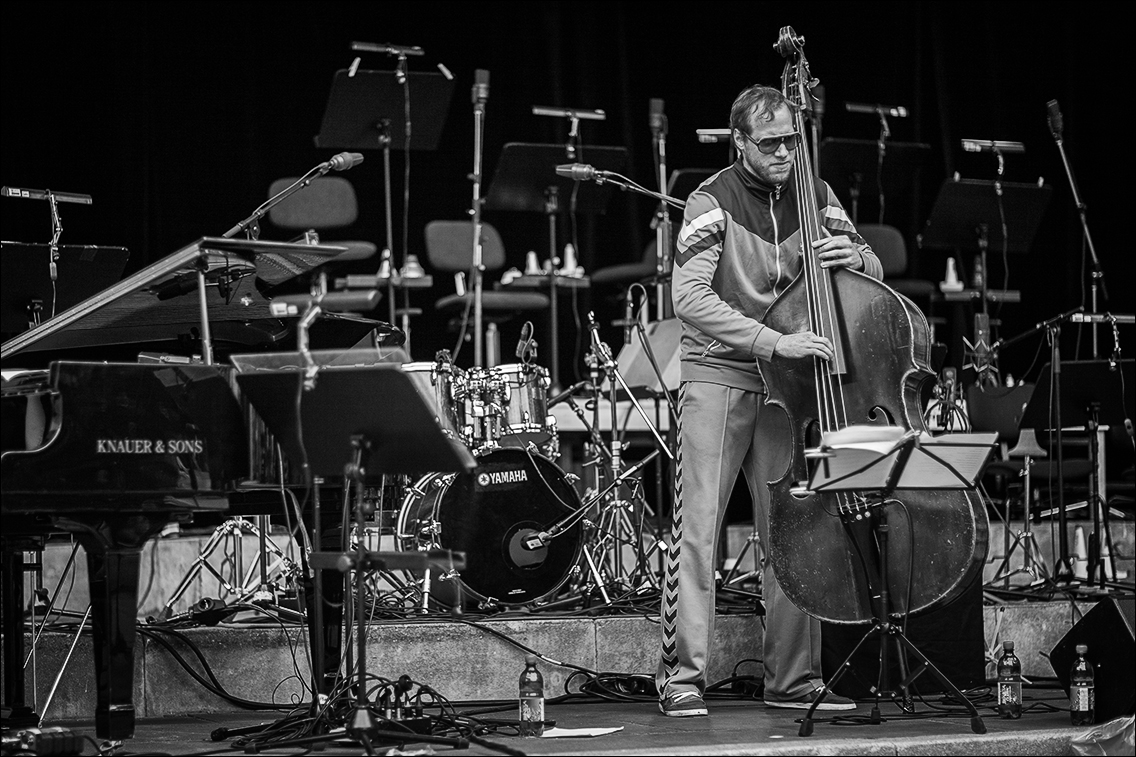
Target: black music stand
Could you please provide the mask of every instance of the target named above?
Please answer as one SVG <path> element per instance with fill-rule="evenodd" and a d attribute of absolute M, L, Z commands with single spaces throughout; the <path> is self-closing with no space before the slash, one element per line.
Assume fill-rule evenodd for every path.
<path fill-rule="evenodd" d="M 853 525 L 869 518 L 878 550 L 874 566 L 868 564 L 868 557 L 860 549 L 865 577 L 873 599 L 873 625 L 854 647 L 831 680 L 823 686 L 802 721 L 799 736 L 812 735 L 814 712 L 851 666 L 851 661 L 861 646 L 873 636 L 879 636 L 880 685 L 875 688 L 875 704 L 870 715 L 873 725 L 881 722 L 879 704 L 881 694 L 896 694 L 889 681 L 889 643 L 896 643 L 902 674 L 906 669 L 904 651 L 912 653 L 921 664 L 898 684 L 903 691 L 924 672 L 929 671 L 943 687 L 961 701 L 970 713 L 972 731 L 979 734 L 987 730 L 977 709 L 941 671 L 906 637 L 900 624 L 893 616 L 888 566 L 888 501 L 896 489 L 973 489 L 997 439 L 997 434 L 950 434 L 934 438 L 896 427 L 890 439 L 879 439 L 880 429 L 872 428 L 870 432 L 881 445 L 876 449 L 868 450 L 848 444 L 860 429 L 849 427 L 823 435 L 819 448 L 805 452 L 807 457 L 818 459 L 808 483 L 808 490 L 816 492 L 847 492 L 862 495 L 863 499 L 841 507 L 840 518 L 851 540 Z"/>
<path fill-rule="evenodd" d="M 119 281 L 130 252 L 124 247 L 65 245 L 58 246 L 57 272 L 54 285 L 50 273 L 51 245 L 15 242 L 0 242 L 0 280 L 2 309 L 0 319 L 0 332 L 10 335 L 19 333 L 91 297 Z"/>
<path fill-rule="evenodd" d="M 391 148 L 430 151 L 437 150 L 451 104 L 454 82 L 440 73 L 424 72 L 357 70 L 353 74 L 348 70 L 342 69 L 335 72 L 319 133 L 315 138 L 316 147 L 343 150 L 364 150 L 383 149 L 384 211 L 386 231 L 385 249 L 394 256 L 391 185 Z M 395 323 L 397 318 L 395 287 L 403 289 L 402 329 L 409 334 L 409 289 L 419 282 L 407 278 L 405 287 L 393 271 L 387 282 L 390 323 Z M 406 89 L 409 89 L 411 105 L 408 124 L 406 109 Z M 409 251 L 404 249 L 399 271 L 405 268 Z M 405 76 L 405 85 L 399 78 Z"/>
<path fill-rule="evenodd" d="M 944 179 L 924 229 L 918 236 L 919 247 L 952 251 L 958 254 L 965 250 L 977 250 L 976 265 L 981 265 L 982 273 L 980 284 L 981 314 L 976 317 L 975 366 L 981 380 L 988 366 L 989 346 L 983 336 L 989 334 L 989 304 L 995 295 L 988 288 L 990 271 L 987 260 L 988 247 L 999 251 L 1005 246 L 1007 253 L 1026 253 L 1030 248 L 1052 194 L 1051 188 L 1035 184 L 959 179 Z M 1003 218 L 1006 226 L 1005 237 L 1002 230 Z"/>
<path fill-rule="evenodd" d="M 348 70 L 342 69 L 335 72 L 319 133 L 315 138 L 316 147 L 340 150 L 363 150 L 383 147 L 384 130 L 391 143 L 401 146 L 405 142 L 407 128 L 404 117 L 404 85 L 398 82 L 396 72 L 359 69 L 353 77 Z M 437 72 L 406 72 L 407 83 L 412 93 L 412 123 L 409 149 L 429 151 L 437 149 L 445 123 L 455 83 Z"/>
<path fill-rule="evenodd" d="M 303 356 L 295 354 L 295 367 L 238 372 L 236 381 L 291 459 L 305 467 L 312 476 L 336 478 L 343 476 L 356 483 L 356 518 L 362 517 L 362 485 L 366 472 L 389 474 L 419 473 L 426 471 L 470 471 L 477 465 L 470 451 L 445 435 L 429 406 L 399 364 L 385 363 L 370 365 L 320 365 L 307 369 Z M 381 556 L 367 551 L 361 539 L 355 557 L 359 658 L 357 662 L 356 705 L 348 733 L 370 749 L 370 739 L 405 741 L 425 740 L 456 745 L 458 741 L 402 732 L 376 730 L 366 697 L 363 575 Z M 322 638 L 313 640 L 313 687 L 317 692 L 331 671 L 324 670 Z M 315 581 L 313 636 L 322 634 L 320 580 Z M 311 738 L 273 744 L 272 748 L 313 743 Z M 329 567 L 324 562 L 311 562 L 316 571 Z M 318 529 L 319 517 L 317 497 L 313 521 Z M 351 569 L 351 563 L 337 567 L 344 571 Z M 313 698 L 313 708 L 320 708 L 318 698 Z M 331 736 L 319 736 L 316 741 L 328 740 Z M 312 543 L 319 544 L 318 531 Z"/>
<path fill-rule="evenodd" d="M 926 143 L 885 142 L 882 164 L 880 158 L 880 142 L 876 140 L 838 138 L 828 137 L 822 140 L 819 153 L 820 175 L 840 197 L 849 199 L 852 222 L 857 224 L 862 189 L 874 183 L 877 188 L 877 197 L 892 195 L 907 197 L 916 189 L 918 175 L 931 149 Z M 910 229 L 904 228 L 904 234 L 910 233 Z"/>
<path fill-rule="evenodd" d="M 1058 351 L 1054 360 L 1043 367 L 1033 394 L 1022 418 L 1021 427 L 1052 431 L 1057 449 L 1059 540 L 1060 553 L 1054 571 L 1054 579 L 1065 581 L 1074 580 L 1067 530 L 1067 510 L 1064 493 L 1063 427 L 1072 418 L 1083 418 L 1088 437 L 1090 480 L 1086 503 L 1092 513 L 1093 533 L 1089 538 L 1087 584 L 1092 585 L 1099 571 L 1098 591 L 1107 592 L 1105 567 L 1102 557 L 1105 548 L 1109 550 L 1110 568 L 1115 577 L 1115 561 L 1106 499 L 1101 495 L 1107 482 L 1099 480 L 1100 461 L 1105 453 L 1099 446 L 1097 433 L 1102 420 L 1111 427 L 1124 424 L 1126 403 L 1132 404 L 1131 396 L 1123 396 L 1121 389 L 1132 392 L 1135 361 L 1131 359 L 1114 362 L 1107 360 L 1061 361 Z M 1051 339 L 1059 341 L 1059 333 Z"/>
<path fill-rule="evenodd" d="M 601 214 L 605 212 L 612 188 L 610 184 L 597 182 L 577 182 L 570 178 L 556 174 L 556 166 L 567 163 L 565 146 L 561 144 L 513 143 L 504 144 L 485 198 L 484 210 L 504 210 L 549 213 L 547 198 L 551 188 L 555 188 L 555 196 L 569 197 L 578 184 L 576 212 Z M 628 148 L 607 146 L 577 147 L 579 158 L 598 170 L 621 172 L 628 159 Z"/>
<path fill-rule="evenodd" d="M 503 147 L 491 182 L 485 195 L 484 210 L 541 212 L 547 216 L 549 230 L 549 261 L 555 261 L 559 258 L 557 245 L 556 218 L 560 211 L 604 214 L 613 188 L 609 183 L 597 181 L 578 181 L 556 174 L 556 167 L 567 162 L 565 145 L 550 144 L 507 143 Z M 559 390 L 559 348 L 558 297 L 560 288 L 574 283 L 570 281 L 560 282 L 558 277 L 554 263 L 547 275 L 550 301 L 549 341 L 551 356 L 550 387 L 553 392 Z M 628 151 L 625 147 L 590 146 L 576 148 L 578 157 L 598 170 L 621 172 L 628 159 Z M 569 208 L 562 208 L 560 200 L 563 196 L 571 199 Z"/>

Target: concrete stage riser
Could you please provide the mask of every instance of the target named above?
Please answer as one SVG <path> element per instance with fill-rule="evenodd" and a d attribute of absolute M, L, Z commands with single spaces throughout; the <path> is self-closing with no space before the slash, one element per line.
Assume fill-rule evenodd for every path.
<path fill-rule="evenodd" d="M 368 671 L 391 679 L 405 674 L 455 701 L 512 698 L 525 652 L 488 632 L 465 624 L 443 620 L 376 624 L 368 629 Z M 286 704 L 308 700 L 307 638 L 299 627 L 256 626 L 187 629 L 224 686 L 236 697 Z M 658 618 L 602 617 L 591 619 L 553 619 L 536 615 L 531 619 L 481 621 L 486 625 L 551 658 L 588 669 L 606 672 L 653 674 L 658 646 Z M 1045 655 L 1093 604 L 1060 602 L 1014 604 L 984 607 L 984 634 L 990 659 L 1002 640 L 1014 639 L 1026 676 L 1049 677 L 1054 674 Z M 203 688 L 157 642 L 139 639 L 135 663 L 136 707 L 140 717 L 237 709 Z M 197 558 L 208 536 L 153 540 L 144 551 L 140 617 L 158 613 Z M 733 674 L 737 662 L 761 657 L 762 618 L 752 616 L 720 616 L 711 679 L 720 680 Z M 95 704 L 90 638 L 81 638 L 48 712 L 49 718 L 89 717 Z M 38 702 L 44 702 L 72 640 L 68 635 L 46 634 L 37 651 Z M 59 594 L 70 610 L 81 613 L 87 602 L 85 560 L 80 549 L 74 575 Z M 216 577 L 203 571 L 173 608 L 180 612 L 203 596 L 225 596 Z M 45 554 L 45 586 L 54 591 L 71 548 L 64 543 L 51 543 Z M 1121 569 L 1132 571 L 1132 523 L 1114 522 L 1113 533 Z M 994 523 L 985 573 L 988 581 L 998 569 L 1004 550 L 1000 523 Z M 563 692 L 570 669 L 542 664 L 550 697 Z M 230 538 L 209 559 L 223 574 L 231 573 L 236 544 Z M 733 524 L 727 530 L 729 556 L 738 556 L 752 528 Z M 255 536 L 241 538 L 245 569 L 258 551 Z M 1047 524 L 1034 528 L 1045 554 L 1053 534 Z M 753 569 L 754 548 L 744 556 L 741 571 Z M 738 672 L 760 674 L 760 666 L 750 663 Z M 191 651 L 172 641 L 184 657 L 191 658 Z M 288 543 L 276 534 L 274 541 L 287 551 Z M 1020 566 L 1020 551 L 1012 558 L 1011 569 Z M 28 668 L 28 695 L 31 700 L 32 672 Z"/>
<path fill-rule="evenodd" d="M 406 675 L 453 701 L 514 698 L 525 651 L 486 630 L 462 623 L 442 621 L 373 624 L 368 628 L 367 663 L 369 673 L 391 679 Z M 309 701 L 307 639 L 299 627 L 238 626 L 184 629 L 184 633 L 199 647 L 220 682 L 234 696 L 255 701 L 288 704 Z M 552 659 L 595 671 L 653 675 L 658 649 L 658 617 L 632 618 L 483 620 L 476 622 Z M 136 649 L 134 699 L 138 717 L 170 716 L 194 712 L 223 712 L 241 709 L 201 687 L 159 643 L 141 638 Z M 1053 677 L 1053 672 L 1045 656 L 1076 621 L 1069 603 L 1025 603 L 983 609 L 987 648 L 995 648 L 999 639 L 1014 639 L 1026 677 Z M 718 616 L 710 679 L 716 681 L 732 676 L 739 661 L 761 657 L 762 617 L 750 616 Z M 89 717 L 94 709 L 95 693 L 90 638 L 81 638 L 48 712 L 48 720 Z M 44 702 L 72 639 L 68 635 L 47 633 L 37 649 L 38 702 Z M 562 694 L 572 669 L 541 663 L 548 697 Z M 184 658 L 192 659 L 191 651 L 175 639 L 172 644 Z M 760 674 L 760 666 L 750 663 L 738 671 L 747 674 Z M 1080 602 L 1076 607 L 1080 618 L 1093 604 Z M 27 694 L 31 702 L 31 673 L 29 668 Z"/>

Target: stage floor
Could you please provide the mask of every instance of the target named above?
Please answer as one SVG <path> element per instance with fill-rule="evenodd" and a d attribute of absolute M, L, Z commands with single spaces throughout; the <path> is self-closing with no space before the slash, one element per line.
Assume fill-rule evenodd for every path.
<path fill-rule="evenodd" d="M 1026 712 L 1020 720 L 999 719 L 988 702 L 977 703 L 988 732 L 976 735 L 962 707 L 950 707 L 951 714 L 934 711 L 930 705 L 945 707 L 938 697 L 916 704 L 917 714 L 904 716 L 892 702 L 881 703 L 883 719 L 879 724 L 866 723 L 872 704 L 863 702 L 855 712 L 820 713 L 812 736 L 800 738 L 798 730 L 803 711 L 769 709 L 759 701 L 737 699 L 708 699 L 709 717 L 667 718 L 660 714 L 654 702 L 570 702 L 548 705 L 547 716 L 560 729 L 622 728 L 615 733 L 592 737 L 527 739 L 508 734 L 506 726 L 461 750 L 463 754 L 598 755 L 735 755 L 758 754 L 791 755 L 819 754 L 936 755 L 1071 755 L 1071 741 L 1092 729 L 1070 727 L 1068 713 L 1053 708 L 1068 707 L 1063 692 L 1053 689 L 1033 689 L 1026 692 Z M 180 755 L 239 753 L 248 751 L 235 746 L 232 738 L 214 743 L 209 736 L 216 728 L 238 728 L 277 720 L 263 713 L 236 713 L 139 720 L 134 738 L 124 743 L 119 754 L 157 754 Z M 514 705 L 504 702 L 501 708 L 456 706 L 460 713 L 479 713 L 478 718 L 504 720 L 515 717 Z M 451 751 L 455 745 L 410 741 L 393 754 L 429 754 Z M 360 744 L 345 741 L 326 743 L 324 754 L 364 754 Z M 80 734 L 94 736 L 91 721 L 56 723 L 74 729 Z M 266 754 L 298 754 L 303 747 L 256 750 Z M 389 742 L 375 748 L 382 755 L 397 745 Z"/>

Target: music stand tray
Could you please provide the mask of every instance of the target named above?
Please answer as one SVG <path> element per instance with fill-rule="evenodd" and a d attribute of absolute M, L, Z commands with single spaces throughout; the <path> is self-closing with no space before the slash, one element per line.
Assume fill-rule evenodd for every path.
<path fill-rule="evenodd" d="M 552 144 L 508 143 L 503 146 L 491 183 L 486 194 L 484 209 L 489 210 L 501 210 L 546 212 L 546 192 L 549 187 L 556 187 L 564 209 L 564 199 L 570 197 L 577 184 L 576 211 L 584 213 L 604 213 L 612 190 L 612 184 L 589 181 L 578 181 L 556 174 L 556 167 L 568 162 L 564 145 Z M 628 148 L 607 146 L 586 146 L 579 149 L 581 159 L 597 169 L 617 173 L 623 170 L 628 158 Z"/>
<path fill-rule="evenodd" d="M 995 182 L 963 179 L 946 179 L 941 186 L 925 228 L 918 238 L 919 248 L 950 250 L 976 249 L 978 245 L 978 227 L 986 226 L 989 249 L 1000 251 L 1003 244 L 1002 225 Z M 1000 182 L 1008 238 L 1006 248 L 1010 253 L 1026 253 L 1031 246 L 1052 194 L 1051 187 L 1028 183 Z"/>
<path fill-rule="evenodd" d="M 29 329 L 29 307 L 38 300 L 44 321 L 51 317 L 54 303 L 54 313 L 60 313 L 119 282 L 130 253 L 125 247 L 66 245 L 58 246 L 57 276 L 53 286 L 49 270 L 50 244 L 0 241 L 0 280 L 2 309 L 0 332 L 12 335 Z"/>
<path fill-rule="evenodd" d="M 345 150 L 380 149 L 382 132 L 381 123 L 386 120 L 392 148 L 404 145 L 407 129 L 404 116 L 405 98 L 404 85 L 399 84 L 394 71 L 357 70 L 352 77 L 345 68 L 335 72 L 319 133 L 315 139 L 316 147 Z M 454 83 L 439 73 L 427 72 L 406 72 L 407 84 L 411 97 L 411 134 L 409 149 L 430 151 L 437 149 L 451 102 Z"/>
<path fill-rule="evenodd" d="M 345 465 L 355 457 L 353 438 L 364 437 L 370 445 L 360 462 L 369 474 L 398 474 L 473 470 L 477 463 L 468 449 L 446 436 L 409 376 L 397 364 L 379 363 L 372 365 L 324 366 L 318 370 L 312 390 L 302 388 L 307 375 L 298 354 L 296 367 L 238 372 L 236 381 L 292 461 L 302 464 L 306 461 L 312 475 L 336 479 L 344 474 Z"/>

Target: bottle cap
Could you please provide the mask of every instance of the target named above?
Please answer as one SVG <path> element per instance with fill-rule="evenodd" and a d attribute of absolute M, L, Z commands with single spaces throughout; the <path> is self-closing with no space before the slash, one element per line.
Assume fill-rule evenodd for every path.
<path fill-rule="evenodd" d="M 1004 641 L 1003 647 L 1005 652 L 1014 652 L 1014 641 Z"/>
<path fill-rule="evenodd" d="M 535 666 L 538 658 L 534 655 L 530 654 L 525 656 L 526 665 L 530 665 Z"/>
<path fill-rule="evenodd" d="M 1087 644 L 1078 644 L 1074 647 L 1077 654 L 1083 654 L 1087 653 Z"/>

